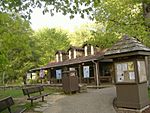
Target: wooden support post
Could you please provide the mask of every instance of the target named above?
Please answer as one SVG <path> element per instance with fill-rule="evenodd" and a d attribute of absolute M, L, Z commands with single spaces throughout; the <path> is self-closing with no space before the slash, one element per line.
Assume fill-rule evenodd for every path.
<path fill-rule="evenodd" d="M 80 63 L 79 66 L 79 83 L 82 83 L 82 67 Z"/>
<path fill-rule="evenodd" d="M 93 61 L 94 65 L 94 75 L 96 79 L 96 85 L 98 88 L 99 84 L 99 62 L 98 61 L 96 62 Z"/>
<path fill-rule="evenodd" d="M 146 71 L 148 84 L 150 84 L 150 69 L 149 71 L 150 65 L 150 60 L 148 56 L 146 56 L 145 59 Z"/>
<path fill-rule="evenodd" d="M 51 82 L 51 69 L 46 70 L 48 71 L 48 75 L 49 85 Z"/>
<path fill-rule="evenodd" d="M 150 55 L 148 58 L 148 70 L 149 82 L 150 82 Z M 149 83 L 149 84 L 150 84 L 150 83 Z"/>
<path fill-rule="evenodd" d="M 100 81 L 100 74 L 101 76 L 100 69 L 100 65 L 98 60 L 97 63 L 97 72 L 98 76 L 99 86 L 101 84 Z"/>

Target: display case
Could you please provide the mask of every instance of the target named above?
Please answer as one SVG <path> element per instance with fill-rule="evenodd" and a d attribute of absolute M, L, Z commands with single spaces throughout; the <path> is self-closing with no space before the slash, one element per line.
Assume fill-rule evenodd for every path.
<path fill-rule="evenodd" d="M 117 107 L 122 107 L 131 108 L 140 109 L 148 105 L 148 99 L 147 82 L 147 77 L 146 70 L 145 57 L 143 56 L 131 56 L 133 57 L 128 57 L 118 58 L 114 59 L 115 75 L 115 80 L 117 95 Z"/>
<path fill-rule="evenodd" d="M 133 61 L 128 61 L 130 62 L 125 62 L 115 63 L 115 67 L 116 77 L 116 83 L 135 83 L 136 82 L 135 79 L 136 79 L 135 75 L 136 77 L 135 72 L 135 65 Z"/>
<path fill-rule="evenodd" d="M 118 62 L 116 62 L 115 65 L 115 74 L 116 84 L 123 83 L 140 83 L 145 82 L 147 81 L 146 66 L 144 59 L 143 60 L 139 59 L 138 59 L 134 61 Z"/>
<path fill-rule="evenodd" d="M 121 39 L 116 42 L 111 48 L 107 50 L 104 56 L 108 59 L 113 59 L 114 63 L 115 75 L 115 80 L 116 92 L 117 96 L 116 103 L 117 107 L 127 108 L 136 109 L 142 109 L 148 105 L 149 104 L 147 78 L 148 66 L 146 66 L 147 62 L 146 61 L 146 57 L 149 56 L 150 56 L 150 48 L 149 48 L 144 45 L 137 39 L 133 37 L 130 37 L 126 35 L 124 35 Z"/>

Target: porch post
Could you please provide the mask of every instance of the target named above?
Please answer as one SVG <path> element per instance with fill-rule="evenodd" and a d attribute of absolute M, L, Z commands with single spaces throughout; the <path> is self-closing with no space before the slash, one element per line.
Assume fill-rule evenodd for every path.
<path fill-rule="evenodd" d="M 94 73 L 96 80 L 96 85 L 98 88 L 99 84 L 99 62 L 97 61 L 98 62 L 93 61 L 94 65 L 95 63 L 94 70 L 95 73 Z"/>
<path fill-rule="evenodd" d="M 82 83 L 82 78 L 81 80 L 82 76 L 82 68 L 80 67 L 82 67 L 80 63 L 78 69 L 79 67 L 79 83 Z"/>
<path fill-rule="evenodd" d="M 150 60 L 148 56 L 145 57 L 146 70 L 147 77 L 148 83 L 149 86 L 150 82 L 150 75 L 149 77 L 150 74 L 148 73 L 150 72 L 149 69 L 150 64 L 149 66 L 149 60 Z"/>
<path fill-rule="evenodd" d="M 49 83 L 47 84 L 51 84 L 51 69 L 50 68 L 46 71 L 48 71 L 48 77 Z"/>
<path fill-rule="evenodd" d="M 149 82 L 150 82 L 150 56 L 148 56 L 148 70 Z M 150 84 L 150 83 L 149 83 L 149 84 Z"/>

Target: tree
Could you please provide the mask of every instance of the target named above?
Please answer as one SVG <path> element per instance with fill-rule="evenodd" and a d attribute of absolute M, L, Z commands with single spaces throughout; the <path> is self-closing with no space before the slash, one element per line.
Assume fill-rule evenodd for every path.
<path fill-rule="evenodd" d="M 29 43 L 31 39 L 32 30 L 31 29 L 29 25 L 29 22 L 22 19 L 17 15 L 16 15 L 12 17 L 11 15 L 3 13 L 0 13 L 0 52 L 0 76 L 1 80 L 5 75 L 5 79 L 3 79 L 7 82 L 8 81 L 17 80 L 17 78 L 22 78 L 22 76 L 30 67 L 30 52 L 31 54 Z"/>
<path fill-rule="evenodd" d="M 0 11 L 5 12 L 7 11 L 12 12 L 19 12 L 22 16 L 26 18 L 30 18 L 30 14 L 32 13 L 32 8 L 36 7 L 43 8 L 43 14 L 47 13 L 45 12 L 50 12 L 52 16 L 56 12 L 60 12 L 65 15 L 70 13 L 70 18 L 72 18 L 78 13 L 80 14 L 83 19 L 85 15 L 87 15 L 93 19 L 96 17 L 97 21 L 103 23 L 106 28 L 107 31 L 122 34 L 120 35 L 127 34 L 133 36 L 139 37 L 139 39 L 149 45 L 149 41 L 150 21 L 150 1 L 148 0 L 124 0 L 126 1 L 118 0 L 48 0 L 19 0 L 14 0 L 10 2 L 9 0 L 2 0 L 4 1 L 0 1 L 1 9 Z"/>
<path fill-rule="evenodd" d="M 58 29 L 53 29 L 55 28 L 49 29 L 50 28 L 45 28 L 40 30 L 36 32 L 35 31 L 34 37 L 36 41 L 38 49 L 35 49 L 39 51 L 41 56 L 39 60 L 39 65 L 45 65 L 49 62 L 55 60 L 55 52 L 58 50 L 66 50 L 64 49 L 68 48 L 69 44 L 68 37 L 67 38 L 67 33 L 65 31 Z"/>
<path fill-rule="evenodd" d="M 0 3 L 1 7 L 0 8 L 2 12 L 10 11 L 11 12 L 21 12 L 19 13 L 23 15 L 21 16 L 29 17 L 30 19 L 30 13 L 32 13 L 32 8 L 39 7 L 39 8 L 43 7 L 43 14 L 47 12 L 50 12 L 53 16 L 54 12 L 62 12 L 64 15 L 69 14 L 70 14 L 70 17 L 74 17 L 74 14 L 80 13 L 83 18 L 85 14 L 89 15 L 90 12 L 96 10 L 93 8 L 96 8 L 102 6 L 103 6 L 103 2 L 108 3 L 110 2 L 107 0 L 106 1 L 102 0 L 10 0 L 12 1 L 6 0 L 2 0 Z M 127 2 L 130 3 L 139 3 L 143 4 L 143 8 L 144 14 L 145 16 L 149 15 L 150 11 L 150 1 L 148 0 L 128 0 L 126 1 L 128 2 L 124 1 L 121 2 L 126 4 Z M 114 3 L 117 4 L 119 3 L 116 3 L 120 0 L 110 0 L 110 1 L 113 5 Z M 111 7 L 111 3 L 110 5 L 109 9 Z M 91 15 L 93 14 L 92 12 Z"/>
<path fill-rule="evenodd" d="M 85 43 L 90 39 L 93 37 L 92 32 L 89 30 L 91 29 L 93 25 L 92 24 L 86 25 L 88 24 L 82 26 L 79 28 L 75 28 L 77 29 L 73 32 L 68 34 L 70 35 L 69 36 L 70 44 L 74 46 L 81 46 Z"/>
<path fill-rule="evenodd" d="M 149 1 L 143 1 L 143 3 L 139 0 L 128 0 L 124 1 L 118 0 L 106 0 L 101 2 L 99 6 L 96 10 L 96 20 L 104 25 L 106 32 L 111 33 L 115 33 L 116 35 L 120 34 L 121 35 L 127 34 L 127 35 L 136 37 L 144 43 L 150 46 L 150 42 L 149 31 L 148 33 L 150 26 L 149 28 L 148 22 L 149 21 L 144 18 L 148 16 L 143 16 L 143 5 Z"/>

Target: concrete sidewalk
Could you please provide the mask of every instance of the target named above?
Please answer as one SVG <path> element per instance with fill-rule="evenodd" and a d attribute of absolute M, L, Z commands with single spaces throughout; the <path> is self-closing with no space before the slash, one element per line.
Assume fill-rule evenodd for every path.
<path fill-rule="evenodd" d="M 98 89 L 90 89 L 89 88 L 88 93 L 81 93 L 73 95 L 68 96 L 62 95 L 49 96 L 47 99 L 47 104 L 48 106 L 43 111 L 43 113 L 116 113 L 113 107 L 113 100 L 116 96 L 115 86 L 110 88 Z M 43 106 L 44 108 L 44 105 Z"/>

